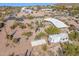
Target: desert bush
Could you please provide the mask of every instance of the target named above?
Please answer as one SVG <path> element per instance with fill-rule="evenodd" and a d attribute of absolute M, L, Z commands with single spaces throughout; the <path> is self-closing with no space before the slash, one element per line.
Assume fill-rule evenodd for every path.
<path fill-rule="evenodd" d="M 31 15 L 27 15 L 28 20 L 29 19 L 33 19 L 34 17 Z"/>
<path fill-rule="evenodd" d="M 27 24 L 29 28 L 30 26 L 30 30 L 31 29 L 35 28 L 31 25 L 33 24 Z"/>
<path fill-rule="evenodd" d="M 7 35 L 9 34 L 6 35 L 8 40 L 12 40 L 13 39 L 13 35 Z"/>
<path fill-rule="evenodd" d="M 18 25 L 17 21 L 16 23 L 15 21 L 14 24 L 9 28 L 14 29 L 18 26 Z"/>
<path fill-rule="evenodd" d="M 72 10 L 71 13 L 72 16 L 79 14 L 79 10 Z"/>
<path fill-rule="evenodd" d="M 18 43 L 19 42 L 21 38 L 14 38 L 13 41 L 14 43 Z"/>
<path fill-rule="evenodd" d="M 22 23 L 19 23 L 19 27 L 23 29 L 27 27 Z"/>
<path fill-rule="evenodd" d="M 35 36 L 35 39 L 38 39 L 43 37 L 47 35 L 43 32 L 41 32 L 39 33 Z"/>
<path fill-rule="evenodd" d="M 45 29 L 45 32 L 48 34 L 56 34 L 60 33 L 60 29 L 59 29 L 55 27 L 49 26 L 49 27 Z"/>
<path fill-rule="evenodd" d="M 32 35 L 32 32 L 24 32 L 22 35 L 29 37 Z"/>
<path fill-rule="evenodd" d="M 75 26 L 74 25 L 70 25 L 69 30 L 72 31 L 70 30 L 75 30 Z"/>
<path fill-rule="evenodd" d="M 76 31 L 72 31 L 74 32 L 69 33 L 69 39 L 72 40 L 79 40 L 79 33 Z"/>
<path fill-rule="evenodd" d="M 63 50 L 62 51 L 64 56 L 78 56 L 79 54 L 79 46 L 72 44 L 63 44 L 62 47 Z"/>
<path fill-rule="evenodd" d="M 43 51 L 47 51 L 47 45 L 43 45 L 42 48 Z"/>
<path fill-rule="evenodd" d="M 36 21 L 35 24 L 39 27 L 43 27 L 44 26 L 42 22 L 40 21 Z"/>

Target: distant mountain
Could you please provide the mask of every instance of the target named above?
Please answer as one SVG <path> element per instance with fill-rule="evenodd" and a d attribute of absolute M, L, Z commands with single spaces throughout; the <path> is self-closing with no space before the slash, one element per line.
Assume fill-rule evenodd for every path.
<path fill-rule="evenodd" d="M 79 6 L 79 3 L 58 3 L 53 5 L 57 5 L 60 6 L 58 5 L 63 6 L 61 5 L 68 6 Z"/>

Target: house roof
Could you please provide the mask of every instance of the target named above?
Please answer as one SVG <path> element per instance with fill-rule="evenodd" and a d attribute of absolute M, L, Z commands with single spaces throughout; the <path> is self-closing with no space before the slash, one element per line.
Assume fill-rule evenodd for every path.
<path fill-rule="evenodd" d="M 25 8 L 27 7 L 23 7 L 21 10 L 21 12 L 27 12 L 31 13 L 33 11 L 30 9 Z"/>
<path fill-rule="evenodd" d="M 52 9 L 46 8 L 45 9 L 41 9 L 41 10 L 45 10 L 52 11 Z"/>
<path fill-rule="evenodd" d="M 49 35 L 49 39 L 48 40 L 49 40 L 49 42 L 54 42 L 54 43 L 57 43 L 57 42 L 65 42 L 65 41 L 68 41 L 68 34 L 67 33 L 60 33 L 60 34 Z M 63 40 L 63 39 L 66 39 L 66 40 Z M 52 38 L 50 39 L 50 38 Z M 67 39 L 66 38 L 67 38 Z"/>
<path fill-rule="evenodd" d="M 56 26 L 58 28 L 60 28 L 69 27 L 61 21 L 57 19 L 51 18 L 46 18 L 48 19 L 43 19 L 50 22 Z"/>
<path fill-rule="evenodd" d="M 32 47 L 33 46 L 36 46 L 44 44 L 46 44 L 46 41 L 43 39 L 39 39 L 41 40 L 35 40 L 31 42 Z"/>

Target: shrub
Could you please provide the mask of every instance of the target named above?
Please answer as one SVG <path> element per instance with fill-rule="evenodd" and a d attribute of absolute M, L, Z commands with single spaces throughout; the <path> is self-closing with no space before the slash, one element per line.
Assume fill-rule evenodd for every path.
<path fill-rule="evenodd" d="M 13 35 L 7 35 L 9 34 L 6 35 L 7 39 L 12 40 L 13 39 Z"/>
<path fill-rule="evenodd" d="M 26 24 L 28 25 L 29 28 L 30 26 L 30 30 L 31 29 L 35 28 L 30 24 Z"/>
<path fill-rule="evenodd" d="M 46 34 L 43 32 L 38 33 L 35 37 L 35 39 L 38 39 L 45 36 Z"/>
<path fill-rule="evenodd" d="M 20 22 L 19 27 L 23 29 L 27 27 L 22 23 L 21 24 Z"/>
<path fill-rule="evenodd" d="M 29 37 L 32 35 L 32 32 L 24 32 L 22 35 Z"/>
<path fill-rule="evenodd" d="M 18 43 L 19 42 L 21 38 L 14 38 L 13 41 L 14 43 Z"/>
<path fill-rule="evenodd" d="M 79 14 L 79 10 L 72 10 L 71 12 L 72 16 Z"/>
<path fill-rule="evenodd" d="M 9 28 L 14 29 L 18 26 L 18 25 L 17 21 L 16 23 L 15 21 L 14 24 Z"/>
<path fill-rule="evenodd" d="M 72 31 L 74 32 L 69 33 L 69 38 L 72 40 L 77 40 L 79 37 L 79 33 L 76 31 Z"/>
<path fill-rule="evenodd" d="M 62 49 L 63 55 L 70 56 L 75 56 L 79 55 L 79 46 L 72 44 L 64 44 L 62 45 L 63 51 Z"/>
<path fill-rule="evenodd" d="M 27 15 L 28 20 L 29 19 L 33 19 L 34 17 L 31 15 Z"/>
<path fill-rule="evenodd" d="M 47 45 L 43 45 L 42 47 L 43 51 L 47 51 Z"/>
<path fill-rule="evenodd" d="M 55 27 L 49 26 L 49 27 L 45 29 L 45 32 L 48 34 L 56 34 L 60 33 L 60 29 L 59 29 Z"/>
<path fill-rule="evenodd" d="M 42 27 L 44 26 L 42 22 L 39 22 L 39 25 L 37 26 Z"/>
<path fill-rule="evenodd" d="M 0 21 L 3 21 L 4 19 L 4 17 L 0 16 Z"/>
<path fill-rule="evenodd" d="M 0 22 L 0 28 L 3 28 L 5 24 L 2 22 Z"/>
<path fill-rule="evenodd" d="M 70 25 L 69 30 L 72 31 L 70 30 L 75 30 L 75 26 L 74 25 Z"/>

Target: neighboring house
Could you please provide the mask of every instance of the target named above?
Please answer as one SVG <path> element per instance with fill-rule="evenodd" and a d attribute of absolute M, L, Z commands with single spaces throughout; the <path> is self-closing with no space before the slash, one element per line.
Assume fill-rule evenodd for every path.
<path fill-rule="evenodd" d="M 7 20 L 16 20 L 16 16 L 18 15 L 14 14 L 11 14 L 4 17 L 4 19 L 5 23 Z"/>
<path fill-rule="evenodd" d="M 73 6 L 71 5 L 66 5 L 65 7 L 68 9 L 72 9 Z"/>
<path fill-rule="evenodd" d="M 40 45 L 46 44 L 46 41 L 43 39 L 39 39 L 41 40 L 35 40 L 31 42 L 32 47 Z"/>
<path fill-rule="evenodd" d="M 41 9 L 41 11 L 52 12 L 53 9 Z"/>
<path fill-rule="evenodd" d="M 4 17 L 4 22 L 7 22 L 5 21 L 12 20 L 10 21 L 14 20 L 19 21 L 23 21 L 23 19 L 26 19 L 22 16 L 18 17 L 16 14 L 12 14 Z"/>
<path fill-rule="evenodd" d="M 31 9 L 26 9 L 28 8 L 24 7 L 21 9 L 21 12 L 28 13 L 29 14 L 33 12 Z"/>
<path fill-rule="evenodd" d="M 61 33 L 59 34 L 49 35 L 48 42 L 51 43 L 58 43 L 67 42 L 69 38 L 67 33 Z"/>

